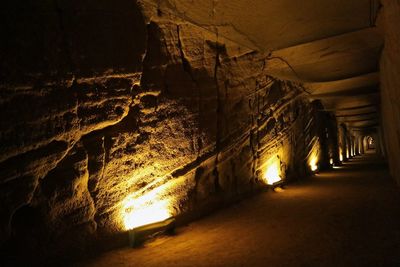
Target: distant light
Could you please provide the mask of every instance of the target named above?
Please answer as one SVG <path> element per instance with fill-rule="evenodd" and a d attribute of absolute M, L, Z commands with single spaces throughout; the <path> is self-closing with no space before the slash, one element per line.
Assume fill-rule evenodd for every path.
<path fill-rule="evenodd" d="M 280 163 L 279 159 L 272 159 L 274 160 L 270 160 L 265 173 L 264 175 L 264 179 L 268 185 L 272 185 L 280 181 L 281 181 L 280 164 Z"/>
<path fill-rule="evenodd" d="M 330 160 L 330 164 L 333 165 L 334 163 L 334 161 L 332 157 Z"/>
<path fill-rule="evenodd" d="M 314 171 L 318 170 L 318 169 L 317 165 L 312 165 L 310 166 L 312 171 Z"/>
<path fill-rule="evenodd" d="M 339 156 L 341 162 L 343 162 L 343 155 L 341 153 Z"/>
<path fill-rule="evenodd" d="M 318 170 L 318 166 L 317 163 L 318 165 L 317 161 L 317 157 L 315 156 L 313 156 L 310 161 L 309 166 L 310 164 L 311 171 L 313 171 L 313 172 Z"/>

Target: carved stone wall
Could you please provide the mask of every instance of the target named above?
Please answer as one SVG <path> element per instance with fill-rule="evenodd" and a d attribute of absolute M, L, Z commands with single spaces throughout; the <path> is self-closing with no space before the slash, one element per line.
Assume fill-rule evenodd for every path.
<path fill-rule="evenodd" d="M 301 85 L 276 79 L 265 74 L 266 55 L 253 51 L 219 35 L 211 29 L 201 27 L 167 14 L 157 14 L 157 10 L 145 10 L 146 22 L 134 1 L 123 1 L 118 5 L 105 1 L 46 1 L 39 4 L 32 0 L 29 7 L 9 0 L 2 12 L 3 29 L 14 36 L 3 45 L 1 59 L 0 146 L 0 240 L 2 247 L 13 252 L 24 252 L 31 252 L 32 259 L 78 255 L 99 246 L 108 248 L 126 243 L 121 217 L 122 203 L 129 196 L 151 194 L 157 190 L 160 201 L 168 201 L 172 214 L 183 222 L 256 192 L 265 185 L 264 174 L 270 160 L 278 161 L 282 179 L 298 179 L 308 173 L 310 156 L 318 157 L 322 134 L 316 123 L 316 110 L 308 101 Z"/>

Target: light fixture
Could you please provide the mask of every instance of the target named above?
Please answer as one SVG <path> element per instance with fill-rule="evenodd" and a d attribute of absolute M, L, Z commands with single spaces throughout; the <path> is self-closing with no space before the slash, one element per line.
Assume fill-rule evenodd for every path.
<path fill-rule="evenodd" d="M 172 215 L 172 211 L 169 199 L 165 197 L 165 187 L 161 186 L 154 189 L 139 196 L 135 195 L 131 195 L 125 198 L 125 199 L 122 203 L 121 216 L 123 227 L 128 231 L 129 235 L 130 245 L 135 246 L 144 241 L 147 237 L 174 229 L 175 225 L 175 221 Z"/>
<path fill-rule="evenodd" d="M 143 207 L 135 208 L 134 204 L 130 207 L 125 209 L 124 222 L 125 228 L 128 230 L 139 227 L 145 225 L 150 224 L 168 219 L 171 215 L 169 213 L 168 209 L 166 209 L 164 203 L 159 203 L 153 204 L 147 207 Z"/>
<path fill-rule="evenodd" d="M 170 233 L 170 234 L 174 233 L 175 229 L 175 219 L 171 217 L 165 220 L 153 223 L 140 226 L 139 226 L 128 231 L 129 235 L 129 243 L 131 247 L 135 247 L 141 244 L 147 239 L 152 236 L 154 236 L 158 234 L 166 233 Z"/>

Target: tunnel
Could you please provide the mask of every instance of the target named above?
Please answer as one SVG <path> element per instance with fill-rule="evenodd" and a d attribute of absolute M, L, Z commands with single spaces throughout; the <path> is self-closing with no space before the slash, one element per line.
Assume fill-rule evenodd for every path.
<path fill-rule="evenodd" d="M 400 2 L 395 0 L 307 0 L 301 1 L 279 0 L 119 0 L 115 1 L 99 0 L 4 0 L 0 13 L 0 147 L 0 266 L 396 266 L 400 266 L 400 32 Z"/>

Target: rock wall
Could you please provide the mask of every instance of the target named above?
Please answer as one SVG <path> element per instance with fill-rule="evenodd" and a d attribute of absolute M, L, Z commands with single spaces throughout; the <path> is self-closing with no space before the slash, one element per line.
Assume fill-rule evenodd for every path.
<path fill-rule="evenodd" d="M 5 22 L 1 28 L 14 36 L 2 45 L 1 66 L 2 74 L 0 111 L 1 131 L 0 182 L 1 244 L 7 255 L 32 254 L 33 259 L 53 257 L 59 260 L 67 255 L 85 253 L 100 245 L 107 248 L 125 243 L 124 208 L 127 201 L 144 197 L 153 204 L 164 203 L 179 222 L 187 221 L 260 190 L 266 185 L 265 177 L 268 167 L 276 162 L 279 175 L 286 180 L 299 178 L 309 173 L 310 161 L 329 160 L 330 150 L 321 154 L 320 149 L 325 133 L 317 124 L 319 111 L 307 101 L 301 85 L 278 80 L 265 74 L 265 54 L 255 52 L 221 36 L 216 31 L 146 8 L 146 22 L 134 1 L 123 1 L 118 5 L 103 1 L 59 1 L 31 2 L 29 7 L 9 0 L 0 18 Z"/>
<path fill-rule="evenodd" d="M 380 17 L 380 26 L 384 29 L 385 44 L 380 63 L 380 78 L 382 119 L 384 139 L 386 147 L 387 157 L 392 175 L 400 185 L 400 167 L 399 163 L 400 143 L 400 79 L 399 75 L 400 71 L 400 33 L 397 26 L 400 22 L 400 1 L 392 1 L 382 0 L 383 8 Z"/>

